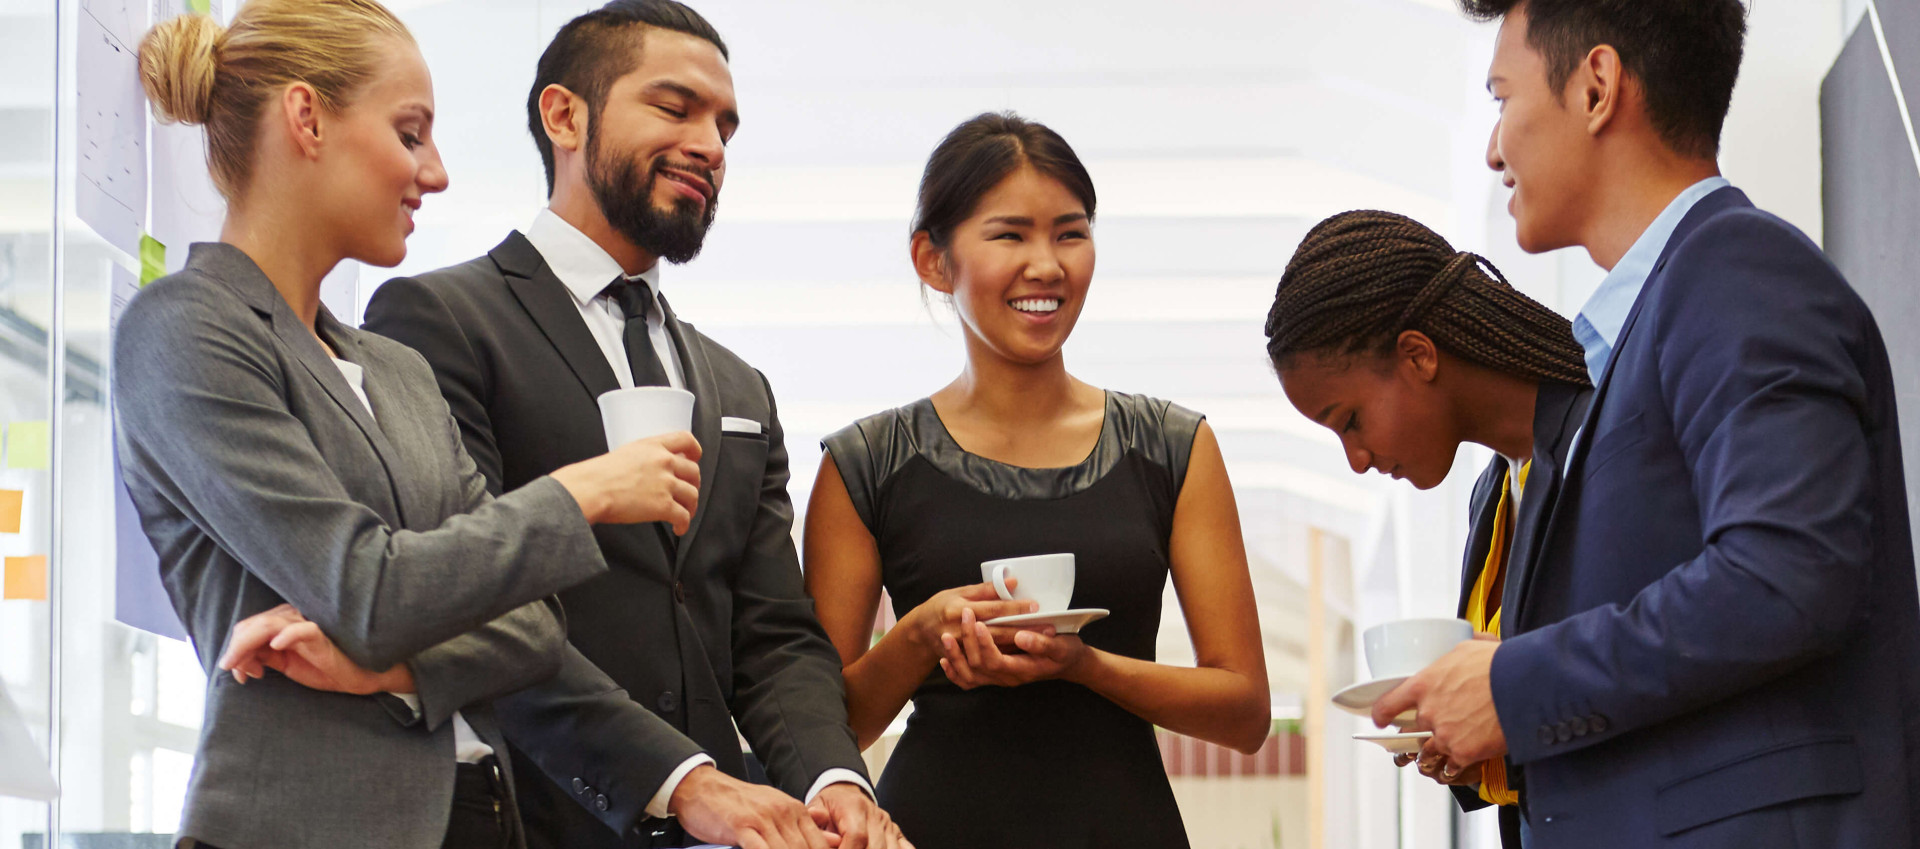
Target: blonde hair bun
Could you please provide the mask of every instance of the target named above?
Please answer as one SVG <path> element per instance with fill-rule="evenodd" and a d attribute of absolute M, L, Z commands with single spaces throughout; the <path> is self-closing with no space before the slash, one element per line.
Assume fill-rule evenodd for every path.
<path fill-rule="evenodd" d="M 191 124 L 206 124 L 211 116 L 218 58 L 217 52 L 226 29 L 209 15 L 190 14 L 174 17 L 153 27 L 145 36 L 137 50 L 141 82 L 158 117 L 164 121 Z"/>

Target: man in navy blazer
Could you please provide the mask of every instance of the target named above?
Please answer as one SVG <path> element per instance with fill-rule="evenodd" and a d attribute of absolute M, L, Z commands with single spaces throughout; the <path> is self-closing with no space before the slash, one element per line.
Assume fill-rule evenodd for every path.
<path fill-rule="evenodd" d="M 1505 642 L 1464 644 L 1380 701 L 1377 723 L 1415 707 L 1439 750 L 1458 765 L 1504 755 L 1520 770 L 1528 844 L 1543 847 L 1913 847 L 1920 836 L 1920 616 L 1890 364 L 1874 318 L 1819 248 L 1789 224 L 1758 209 L 1718 174 L 1714 156 L 1741 55 L 1745 15 L 1738 0 L 1462 0 L 1471 15 L 1504 18 L 1488 83 L 1502 110 L 1487 157 L 1509 187 L 1522 248 L 1536 252 L 1579 244 L 1610 273 L 1573 323 L 1598 388 L 1567 465 L 1565 486 L 1521 584 Z"/>

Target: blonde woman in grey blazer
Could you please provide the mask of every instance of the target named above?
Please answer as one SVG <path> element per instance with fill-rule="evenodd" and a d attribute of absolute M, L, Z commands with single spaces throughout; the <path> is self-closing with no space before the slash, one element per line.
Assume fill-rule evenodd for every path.
<path fill-rule="evenodd" d="M 139 49 L 144 84 L 162 117 L 208 125 L 209 163 L 230 207 L 220 243 L 193 245 L 185 269 L 150 285 L 128 308 L 115 331 L 113 390 L 124 479 L 159 558 L 165 586 L 210 676 L 202 736 L 180 834 L 188 842 L 225 848 L 519 846 L 505 747 L 488 700 L 543 680 L 586 701 L 618 689 L 568 650 L 554 593 L 607 571 L 589 525 L 664 520 L 684 530 L 696 505 L 698 445 L 686 434 L 635 443 L 490 498 L 426 363 L 407 347 L 341 324 L 319 302 L 319 282 L 340 259 L 397 264 L 422 196 L 445 189 L 447 179 L 430 141 L 433 90 L 406 29 L 373 0 L 249 0 L 227 30 L 202 15 L 160 24 Z M 235 631 L 236 624 L 266 611 L 291 627 Z"/>

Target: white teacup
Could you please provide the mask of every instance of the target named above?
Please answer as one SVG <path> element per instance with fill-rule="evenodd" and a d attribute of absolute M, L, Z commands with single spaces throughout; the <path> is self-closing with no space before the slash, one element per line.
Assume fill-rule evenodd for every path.
<path fill-rule="evenodd" d="M 636 387 L 606 392 L 597 398 L 610 451 L 631 442 L 680 431 L 690 431 L 695 396 L 689 391 L 668 387 Z"/>
<path fill-rule="evenodd" d="M 1444 655 L 1456 645 L 1473 638 L 1473 627 L 1465 619 L 1411 619 L 1385 623 L 1368 628 L 1363 635 L 1363 645 L 1369 668 L 1375 680 L 1413 675 Z"/>
<path fill-rule="evenodd" d="M 982 579 L 993 584 L 999 597 L 1004 600 L 1033 600 L 1039 603 L 1039 612 L 1048 613 L 1070 609 L 1076 572 L 1075 556 L 1071 553 L 1028 556 L 991 561 L 981 564 Z M 1009 578 L 1017 579 L 1017 587 L 1009 589 L 1007 582 Z"/>

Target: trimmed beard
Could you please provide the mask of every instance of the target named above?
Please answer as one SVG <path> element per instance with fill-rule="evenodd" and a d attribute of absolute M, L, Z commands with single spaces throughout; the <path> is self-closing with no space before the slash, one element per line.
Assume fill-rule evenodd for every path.
<path fill-rule="evenodd" d="M 657 257 L 676 264 L 683 264 L 695 258 L 702 250 L 705 236 L 715 217 L 718 190 L 710 170 L 693 166 L 681 166 L 680 170 L 696 173 L 707 181 L 714 194 L 703 204 L 685 197 L 675 197 L 671 211 L 655 207 L 652 197 L 661 173 L 667 165 L 665 157 L 657 158 L 642 176 L 636 156 L 615 157 L 603 154 L 599 135 L 591 133 L 587 148 L 587 178 L 589 187 L 608 222 L 634 245 Z"/>

